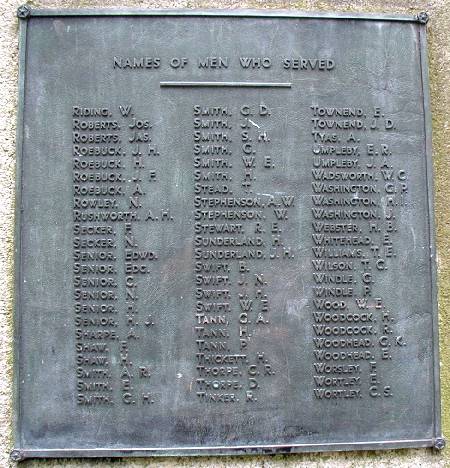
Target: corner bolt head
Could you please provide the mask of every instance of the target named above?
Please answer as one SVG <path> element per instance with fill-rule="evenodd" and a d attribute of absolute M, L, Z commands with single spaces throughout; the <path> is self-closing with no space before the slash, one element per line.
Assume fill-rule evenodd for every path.
<path fill-rule="evenodd" d="M 434 448 L 438 450 L 443 450 L 446 444 L 445 439 L 442 437 L 440 437 L 435 439 Z"/>
<path fill-rule="evenodd" d="M 429 21 L 429 16 L 427 12 L 421 12 L 417 14 L 417 19 L 420 23 L 425 24 Z"/>
<path fill-rule="evenodd" d="M 29 17 L 31 14 L 31 9 L 28 5 L 24 4 L 24 5 L 19 6 L 17 10 L 17 17 L 21 19 L 25 19 Z"/>
<path fill-rule="evenodd" d="M 12 452 L 11 450 L 10 457 L 11 461 L 16 462 L 18 462 L 22 460 L 23 459 L 22 454 L 19 450 L 13 450 Z"/>

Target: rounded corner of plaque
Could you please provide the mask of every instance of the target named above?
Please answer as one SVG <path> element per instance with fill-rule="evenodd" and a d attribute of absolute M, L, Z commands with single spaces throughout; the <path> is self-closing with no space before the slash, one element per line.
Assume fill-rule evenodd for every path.
<path fill-rule="evenodd" d="M 423 11 L 417 14 L 417 21 L 422 24 L 427 24 L 429 20 L 429 16 L 428 12 L 424 11 Z"/>
<path fill-rule="evenodd" d="M 31 7 L 25 3 L 17 8 L 17 16 L 18 18 L 23 20 L 28 19 L 31 15 Z"/>
<path fill-rule="evenodd" d="M 442 450 L 444 449 L 446 445 L 446 441 L 444 437 L 438 437 L 436 438 L 435 438 L 433 447 L 437 450 Z"/>
<path fill-rule="evenodd" d="M 10 453 L 10 460 L 14 462 L 19 462 L 23 460 L 24 458 L 23 454 L 20 450 L 16 449 L 13 449 Z"/>

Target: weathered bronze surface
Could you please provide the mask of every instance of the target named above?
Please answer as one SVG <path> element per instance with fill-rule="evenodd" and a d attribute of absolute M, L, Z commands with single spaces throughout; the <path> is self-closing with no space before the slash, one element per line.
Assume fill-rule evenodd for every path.
<path fill-rule="evenodd" d="M 424 17 L 363 17 L 304 15 L 293 12 L 51 11 L 21 8 L 21 112 L 19 117 L 16 291 L 16 434 L 14 458 L 37 457 L 279 452 L 432 446 L 443 444 L 440 431 L 430 133 Z"/>

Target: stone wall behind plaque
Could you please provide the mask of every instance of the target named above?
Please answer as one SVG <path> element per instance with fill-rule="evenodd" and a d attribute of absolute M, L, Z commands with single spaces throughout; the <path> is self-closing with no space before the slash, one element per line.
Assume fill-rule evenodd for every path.
<path fill-rule="evenodd" d="M 95 8 L 99 7 L 170 8 L 248 8 L 295 9 L 310 11 L 376 12 L 414 14 L 423 11 L 429 12 L 428 34 L 431 98 L 433 125 L 433 142 L 435 181 L 435 209 L 438 257 L 441 370 L 443 431 L 445 436 L 450 437 L 450 207 L 450 63 L 450 0 L 324 0 L 279 1 L 187 0 L 34 0 L 28 3 L 34 8 Z M 18 24 L 15 11 L 21 2 L 14 0 L 0 0 L 0 60 L 1 72 L 0 100 L 2 104 L 0 112 L 0 466 L 15 466 L 8 458 L 12 440 L 12 331 L 14 203 L 15 183 L 15 133 L 18 67 Z M 384 466 L 407 467 L 412 466 L 441 467 L 450 466 L 450 447 L 440 452 L 422 449 L 381 452 L 351 452 L 339 454 L 314 454 L 281 456 L 130 459 L 123 461 L 80 461 L 44 460 L 24 462 L 24 466 L 69 466 L 77 467 L 118 465 L 129 467 L 253 467 L 373 467 Z"/>

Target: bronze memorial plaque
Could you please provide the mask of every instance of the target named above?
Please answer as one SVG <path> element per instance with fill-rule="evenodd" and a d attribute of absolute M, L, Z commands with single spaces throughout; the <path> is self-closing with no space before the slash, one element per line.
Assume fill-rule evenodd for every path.
<path fill-rule="evenodd" d="M 431 144 L 426 49 L 426 13 L 415 17 L 308 14 L 290 11 L 208 11 L 34 10 L 24 6 L 18 12 L 21 31 L 17 189 L 15 405 L 16 425 L 14 458 L 266 453 L 441 446 Z"/>

